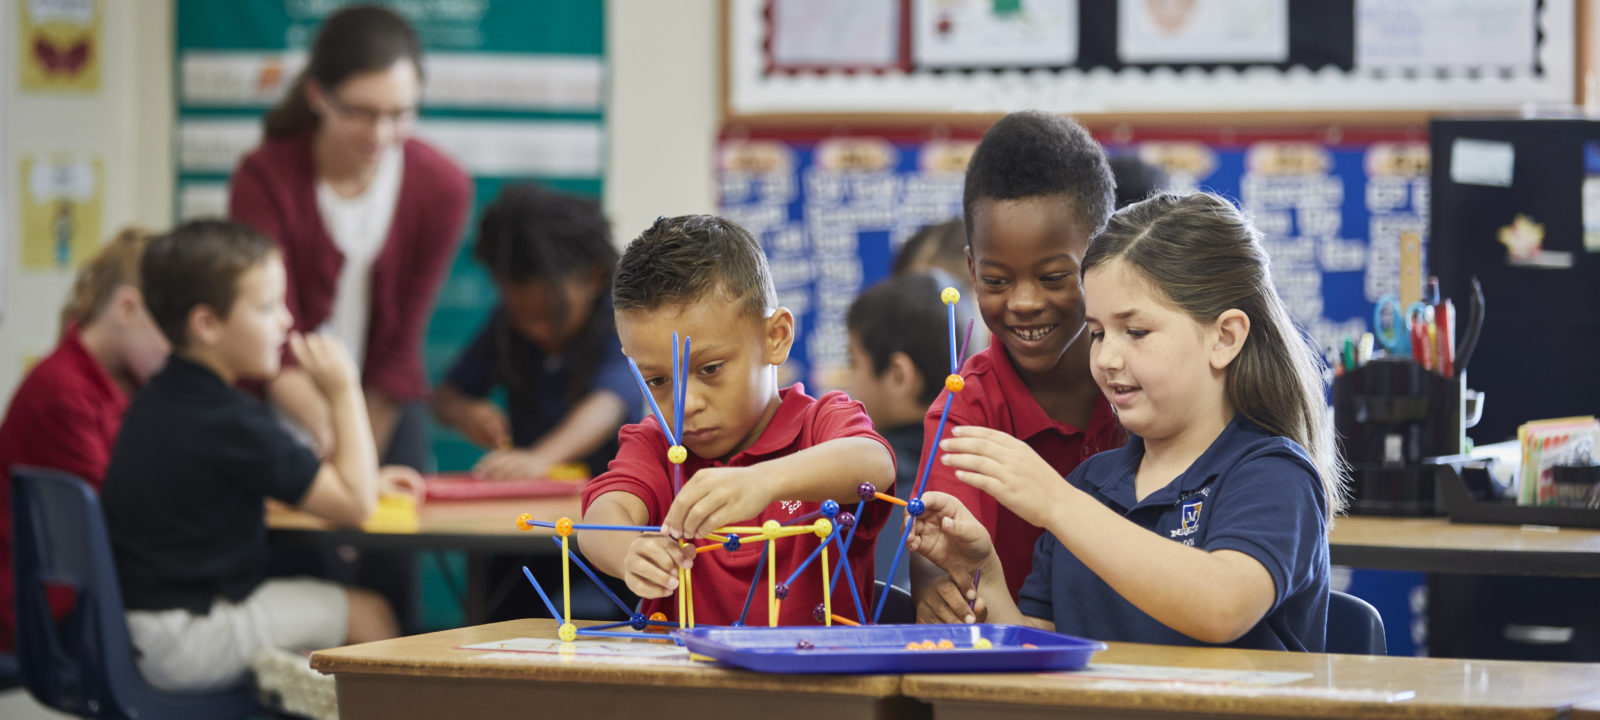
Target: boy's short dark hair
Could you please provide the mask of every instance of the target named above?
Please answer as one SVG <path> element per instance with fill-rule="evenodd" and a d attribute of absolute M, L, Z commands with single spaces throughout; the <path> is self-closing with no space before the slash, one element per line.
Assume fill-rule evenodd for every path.
<path fill-rule="evenodd" d="M 176 349 L 181 350 L 188 346 L 188 317 L 194 307 L 205 304 L 225 319 L 237 298 L 239 277 L 278 249 L 267 235 L 241 223 L 217 219 L 201 219 L 187 222 L 162 235 L 150 240 L 141 260 L 140 269 L 145 304 L 160 329 Z"/>
<path fill-rule="evenodd" d="M 923 386 L 918 396 L 918 402 L 932 403 L 939 393 L 949 372 L 950 353 L 947 311 L 940 298 L 941 289 L 954 285 L 952 278 L 942 270 L 931 270 L 892 276 L 870 287 L 854 300 L 847 314 L 847 330 L 857 338 L 871 362 L 874 377 L 886 371 L 893 353 L 904 352 L 922 376 Z M 963 320 L 958 306 L 958 333 Z"/>
<path fill-rule="evenodd" d="M 758 241 L 746 230 L 734 222 L 712 215 L 689 215 L 660 219 L 627 246 L 618 262 L 613 287 L 613 301 L 615 310 L 654 310 L 670 304 L 683 304 L 698 300 L 711 292 L 720 290 L 727 298 L 740 304 L 745 313 L 758 319 L 767 317 L 777 304 L 773 281 L 766 257 Z"/>
<path fill-rule="evenodd" d="M 963 192 L 963 217 L 969 238 L 972 232 L 974 205 L 981 200 L 1011 200 L 1045 196 L 1066 196 L 1092 237 L 1102 230 L 1113 211 L 1115 183 L 1103 149 L 1085 129 L 1069 118 L 1036 110 L 1008 114 L 986 132 L 969 161 Z"/>
<path fill-rule="evenodd" d="M 1116 183 L 1115 194 L 1115 207 L 1119 209 L 1148 198 L 1165 189 L 1169 183 L 1168 175 L 1162 167 L 1145 161 L 1135 152 L 1122 152 L 1110 156 L 1109 163 Z"/>
<path fill-rule="evenodd" d="M 553 190 L 533 182 L 506 185 L 482 213 L 473 254 L 497 282 L 514 285 L 535 281 L 553 283 L 592 268 L 601 268 L 607 282 L 617 260 L 617 251 L 611 240 L 610 227 L 598 203 L 591 198 Z"/>
<path fill-rule="evenodd" d="M 962 220 L 958 218 L 922 227 L 905 241 L 895 256 L 892 265 L 892 272 L 897 275 L 915 271 L 914 264 L 925 256 L 930 265 L 948 269 L 965 264 L 965 251 L 967 243 L 967 234 Z"/>

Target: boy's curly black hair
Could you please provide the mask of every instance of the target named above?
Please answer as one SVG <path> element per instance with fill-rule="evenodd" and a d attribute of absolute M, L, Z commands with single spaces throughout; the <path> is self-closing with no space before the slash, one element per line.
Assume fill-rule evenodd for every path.
<path fill-rule="evenodd" d="M 1115 183 L 1103 149 L 1085 129 L 1069 118 L 1037 111 L 1025 111 L 1006 115 L 986 132 L 969 161 L 963 193 L 963 216 L 969 239 L 972 233 L 974 207 L 979 200 L 1010 200 L 1059 195 L 1069 201 L 1091 237 L 1103 230 L 1114 209 Z"/>

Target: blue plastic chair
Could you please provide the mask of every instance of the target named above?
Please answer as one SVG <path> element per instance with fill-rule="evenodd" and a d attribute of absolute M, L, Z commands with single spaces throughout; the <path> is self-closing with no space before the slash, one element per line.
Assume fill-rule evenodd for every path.
<path fill-rule="evenodd" d="M 97 495 L 85 482 L 64 472 L 17 466 L 11 472 L 19 654 L 23 684 L 39 702 L 62 711 L 90 718 L 246 718 L 262 709 L 245 684 L 227 691 L 205 694 L 172 694 L 149 687 L 137 669 L 107 530 Z M 53 620 L 45 590 L 46 584 L 69 587 L 76 593 L 76 609 L 59 623 Z"/>
<path fill-rule="evenodd" d="M 1360 598 L 1340 591 L 1330 591 L 1325 649 L 1326 653 L 1382 655 L 1386 654 L 1386 642 L 1383 620 L 1376 608 Z"/>

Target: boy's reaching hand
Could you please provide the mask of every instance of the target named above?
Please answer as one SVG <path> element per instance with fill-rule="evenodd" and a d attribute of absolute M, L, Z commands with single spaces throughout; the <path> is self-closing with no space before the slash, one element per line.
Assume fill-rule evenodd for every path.
<path fill-rule="evenodd" d="M 690 545 L 680 547 L 677 541 L 666 536 L 654 533 L 644 533 L 630 543 L 624 562 L 624 579 L 629 589 L 642 598 L 654 598 L 666 596 L 678 587 L 677 568 L 691 568 L 694 557 L 694 547 Z"/>
<path fill-rule="evenodd" d="M 757 517 L 773 500 L 766 492 L 761 471 L 751 467 L 714 467 L 700 469 L 684 485 L 669 509 L 662 526 L 665 533 L 672 538 L 691 539 L 700 538 L 730 523 Z"/>

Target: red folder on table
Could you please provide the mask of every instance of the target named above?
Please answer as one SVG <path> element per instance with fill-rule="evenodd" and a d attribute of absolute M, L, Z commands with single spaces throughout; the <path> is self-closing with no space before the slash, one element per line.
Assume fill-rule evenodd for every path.
<path fill-rule="evenodd" d="M 560 496 L 577 494 L 582 488 L 583 480 L 535 478 L 500 480 L 488 479 L 466 473 L 445 473 L 425 476 L 427 500 L 479 500 Z"/>

